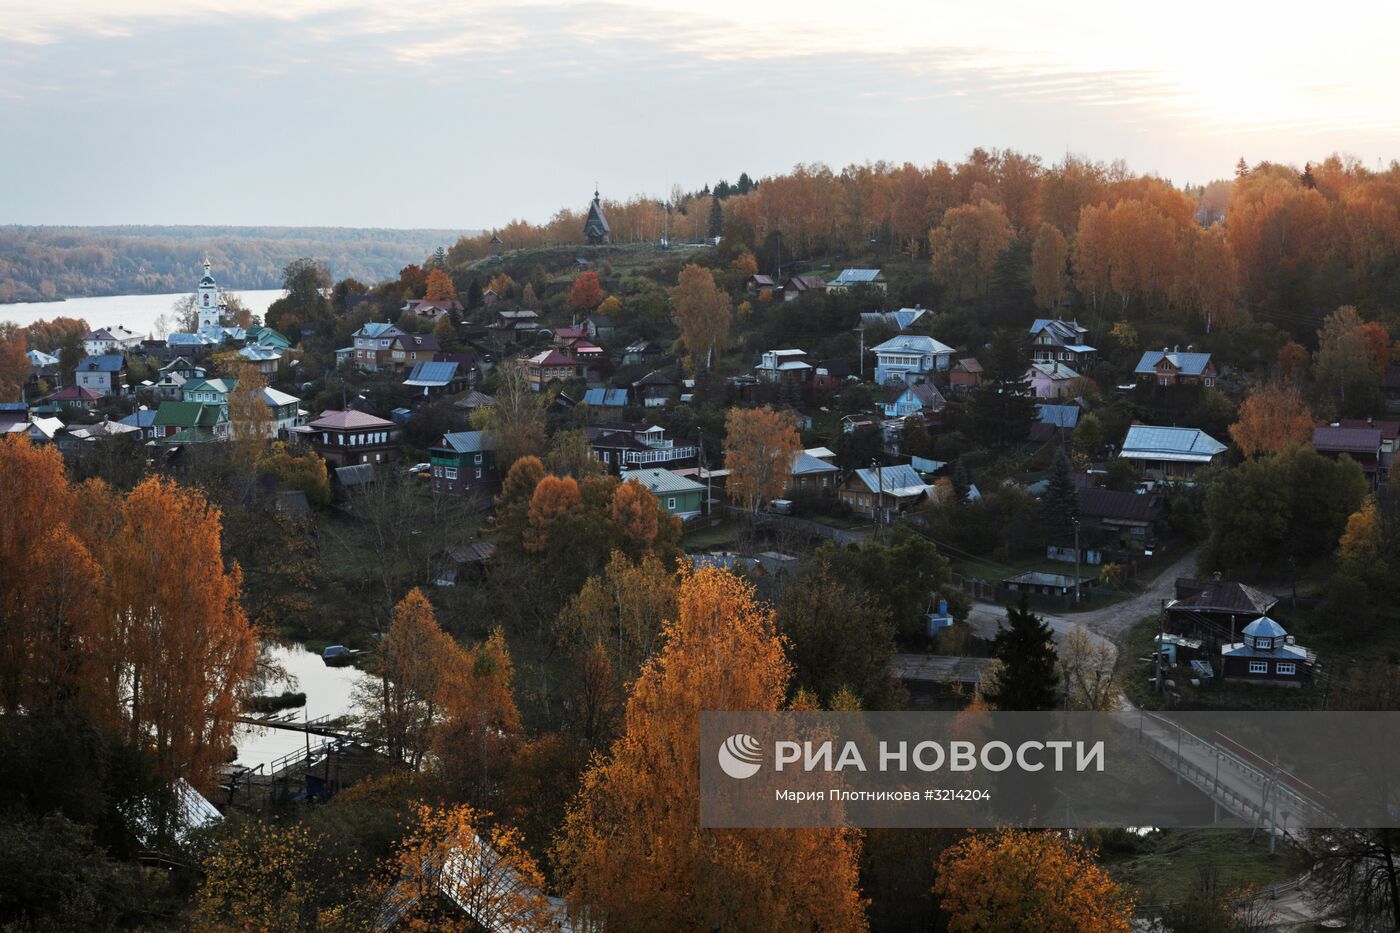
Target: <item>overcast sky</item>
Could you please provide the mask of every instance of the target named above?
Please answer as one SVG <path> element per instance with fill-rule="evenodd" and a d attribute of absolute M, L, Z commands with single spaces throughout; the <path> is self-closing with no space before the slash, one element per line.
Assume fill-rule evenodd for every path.
<path fill-rule="evenodd" d="M 584 208 L 596 182 L 612 198 L 780 172 L 799 162 L 958 160 L 975 146 L 1018 148 L 1054 161 L 1070 151 L 1191 183 L 1228 175 L 1239 157 L 1301 162 L 1340 150 L 1373 165 L 1400 156 L 1400 60 L 1394 53 L 1400 4 L 1313 5 L 1306 10 L 1218 1 L 1153 5 L 1105 0 L 1048 3 L 744 0 L 617 2 L 405 2 L 387 0 L 0 0 L 0 224 L 183 223 L 487 228 L 517 217 L 540 221 L 562 205 Z"/>

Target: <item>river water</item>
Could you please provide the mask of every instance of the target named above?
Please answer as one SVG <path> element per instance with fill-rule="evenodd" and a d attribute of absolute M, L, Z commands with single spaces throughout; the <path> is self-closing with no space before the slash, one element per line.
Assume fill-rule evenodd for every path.
<path fill-rule="evenodd" d="M 121 325 L 142 336 L 150 335 L 155 326 L 156 319 L 163 315 L 173 316 L 172 310 L 175 303 L 193 293 L 182 293 L 145 295 L 127 295 L 73 298 L 62 301 L 0 304 L 0 322 L 12 322 L 25 327 L 39 320 L 62 316 L 85 319 L 93 329 Z M 227 290 L 227 294 L 236 295 L 253 315 L 263 316 L 272 302 L 284 294 L 280 289 L 241 291 Z M 53 348 L 37 348 L 47 351 Z"/>
<path fill-rule="evenodd" d="M 287 689 L 304 692 L 307 698 L 306 706 L 278 714 L 282 716 L 292 715 L 294 721 L 313 720 L 324 716 L 337 717 L 357 712 L 353 696 L 354 687 L 365 675 L 354 667 L 326 667 L 319 654 L 308 651 L 301 645 L 268 647 L 268 652 L 296 683 L 285 681 L 263 685 L 260 693 L 276 695 Z M 253 769 L 306 747 L 307 739 L 305 733 L 260 727 L 238 723 L 232 739 L 238 752 L 237 764 Z M 310 744 L 317 745 L 322 739 L 312 735 Z"/>

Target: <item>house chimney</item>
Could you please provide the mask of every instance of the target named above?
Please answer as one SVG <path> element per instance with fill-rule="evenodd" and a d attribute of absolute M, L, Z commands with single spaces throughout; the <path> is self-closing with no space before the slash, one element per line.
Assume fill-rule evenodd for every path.
<path fill-rule="evenodd" d="M 1170 352 L 1168 347 L 1164 346 L 1161 351 L 1164 355 Z"/>
<path fill-rule="evenodd" d="M 1222 575 L 1220 571 L 1216 571 L 1213 575 L 1213 580 L 1219 583 L 1222 579 Z"/>
<path fill-rule="evenodd" d="M 1173 346 L 1173 352 L 1180 352 L 1180 349 L 1179 344 Z"/>
<path fill-rule="evenodd" d="M 1194 345 L 1192 344 L 1188 344 L 1187 351 L 1189 352 L 1193 352 L 1194 350 Z"/>

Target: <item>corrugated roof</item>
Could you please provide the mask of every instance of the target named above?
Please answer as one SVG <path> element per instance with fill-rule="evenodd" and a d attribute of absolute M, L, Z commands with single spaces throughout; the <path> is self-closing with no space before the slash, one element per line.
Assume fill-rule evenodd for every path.
<path fill-rule="evenodd" d="M 394 423 L 368 413 L 352 410 L 329 410 L 321 413 L 320 417 L 309 424 L 312 429 L 348 430 L 352 429 L 391 428 L 395 427 Z"/>
<path fill-rule="evenodd" d="M 627 390 L 618 388 L 592 388 L 585 391 L 583 400 L 585 404 L 604 407 L 625 407 L 628 403 Z"/>
<path fill-rule="evenodd" d="M 792 476 L 810 475 L 839 472 L 837 467 L 805 452 L 796 455 L 793 461 L 791 470 Z"/>
<path fill-rule="evenodd" d="M 1382 438 L 1381 429 L 1373 427 L 1355 427 L 1321 426 L 1314 428 L 1312 439 L 1313 446 L 1316 450 L 1365 452 L 1373 455 L 1379 451 Z"/>
<path fill-rule="evenodd" d="M 1080 410 L 1077 406 L 1071 405 L 1038 404 L 1036 407 L 1038 411 L 1038 419 L 1042 424 L 1071 429 L 1077 426 Z"/>
<path fill-rule="evenodd" d="M 124 367 L 124 357 L 120 354 L 105 354 L 86 357 L 81 364 L 83 369 L 90 372 L 118 372 Z"/>
<path fill-rule="evenodd" d="M 481 431 L 466 431 L 443 434 L 442 445 L 439 449 L 447 449 L 457 453 L 474 453 L 495 450 L 494 437 L 489 432 Z"/>
<path fill-rule="evenodd" d="M 271 406 L 275 406 L 279 407 L 283 405 L 296 404 L 300 402 L 299 398 L 278 390 L 269 387 L 265 387 L 262 392 L 265 403 Z"/>
<path fill-rule="evenodd" d="M 869 269 L 849 268 L 842 271 L 830 284 L 843 285 L 848 284 L 871 283 L 876 281 L 880 277 L 881 269 Z"/>
<path fill-rule="evenodd" d="M 449 385 L 457 376 L 458 362 L 420 362 L 416 363 L 409 377 L 403 384 L 418 387 L 441 387 Z"/>
<path fill-rule="evenodd" d="M 221 413 L 219 405 L 187 401 L 166 401 L 160 405 L 153 423 L 158 426 L 183 427 L 212 427 L 219 423 Z"/>
<path fill-rule="evenodd" d="M 902 335 L 890 339 L 871 349 L 875 353 L 892 353 L 905 352 L 926 353 L 938 355 L 955 353 L 953 349 L 931 337 L 920 335 Z"/>
<path fill-rule="evenodd" d="M 669 494 L 698 491 L 704 491 L 704 485 L 680 476 L 669 470 L 657 468 L 626 470 L 621 473 L 621 482 L 637 481 L 643 484 L 654 494 Z"/>
<path fill-rule="evenodd" d="M 1226 445 L 1216 440 L 1198 428 L 1164 427 L 1137 424 L 1130 426 L 1119 456 L 1131 458 L 1165 460 L 1171 459 L 1207 462 L 1216 455 L 1226 450 Z"/>
<path fill-rule="evenodd" d="M 1170 351 L 1145 351 L 1134 372 L 1139 375 L 1151 375 L 1155 373 L 1157 365 L 1164 357 L 1184 375 L 1202 375 L 1211 359 L 1211 354 L 1205 353 Z"/>
<path fill-rule="evenodd" d="M 870 491 L 876 491 L 878 487 L 886 494 L 898 496 L 916 495 L 927 491 L 928 487 L 917 471 L 910 464 L 901 464 L 878 469 L 870 468 L 857 470 L 855 474 L 859 481 Z"/>

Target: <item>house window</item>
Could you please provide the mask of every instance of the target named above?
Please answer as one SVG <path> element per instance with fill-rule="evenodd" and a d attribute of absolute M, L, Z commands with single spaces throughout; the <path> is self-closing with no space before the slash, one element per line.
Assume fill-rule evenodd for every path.
<path fill-rule="evenodd" d="M 475 464 L 480 464 L 483 462 L 481 453 L 477 453 L 475 456 L 474 461 Z"/>
<path fill-rule="evenodd" d="M 676 499 L 673 497 L 669 497 L 667 500 L 667 507 L 666 505 L 668 511 L 674 511 L 676 508 Z"/>
<path fill-rule="evenodd" d="M 1282 675 L 1294 675 L 1296 672 L 1296 663 L 1287 662 L 1278 662 L 1275 668 L 1277 674 Z"/>
<path fill-rule="evenodd" d="M 447 467 L 445 470 L 446 479 L 451 480 L 457 480 L 457 469 L 454 467 Z"/>
<path fill-rule="evenodd" d="M 1273 640 L 1272 638 L 1255 638 L 1255 647 L 1262 649 L 1271 649 Z"/>
<path fill-rule="evenodd" d="M 475 478 L 479 480 L 482 478 L 482 469 L 478 467 L 475 470 Z"/>
<path fill-rule="evenodd" d="M 1249 673 L 1254 674 L 1263 674 L 1268 672 L 1268 663 L 1265 661 L 1251 661 L 1249 664 Z"/>

